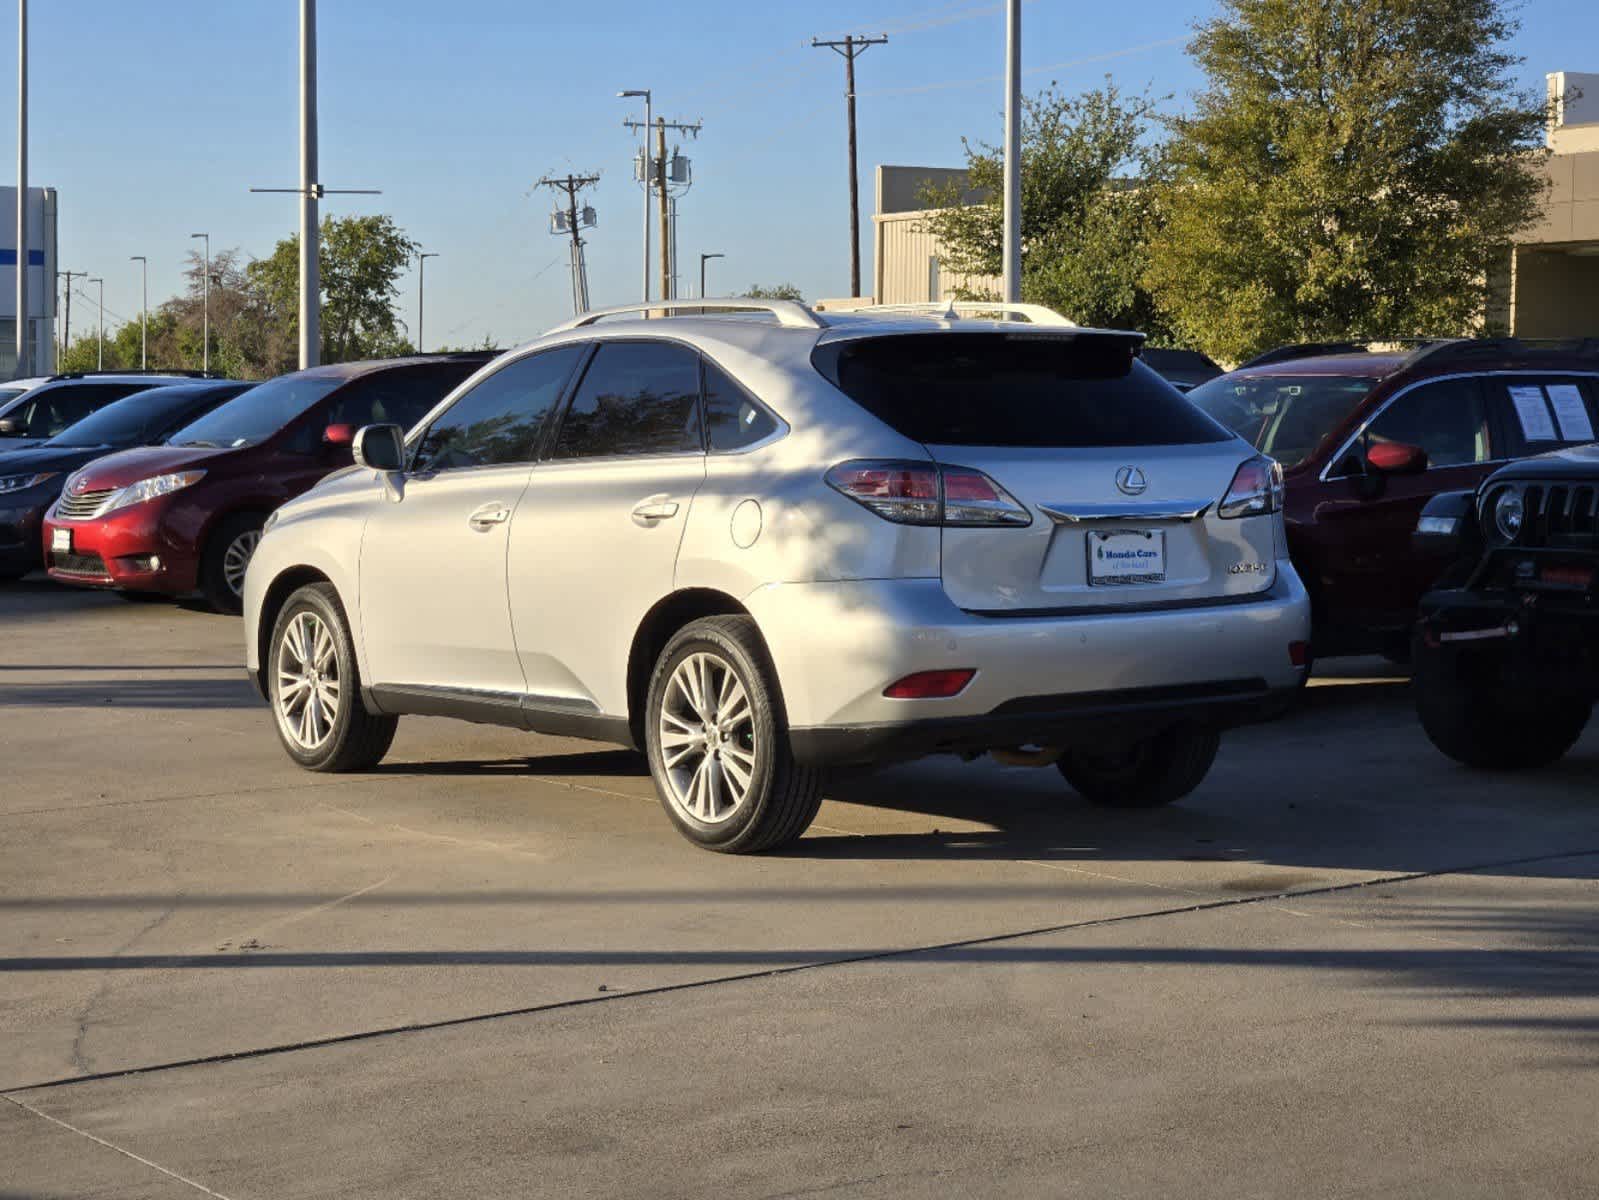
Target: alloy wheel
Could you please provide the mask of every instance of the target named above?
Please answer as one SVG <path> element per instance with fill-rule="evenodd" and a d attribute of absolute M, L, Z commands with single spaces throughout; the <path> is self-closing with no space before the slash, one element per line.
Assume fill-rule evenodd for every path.
<path fill-rule="evenodd" d="M 659 743 L 669 799 L 681 815 L 701 825 L 721 825 L 739 813 L 749 797 L 760 751 L 755 732 L 754 715 L 747 691 L 731 665 L 717 654 L 700 651 L 687 656 L 673 671 L 662 700 L 658 721 Z"/>
<path fill-rule="evenodd" d="M 307 611 L 297 614 L 285 630 L 278 649 L 276 668 L 277 683 L 275 709 L 280 726 L 287 737 L 303 751 L 314 751 L 327 741 L 337 722 L 342 695 L 336 646 L 331 630 L 316 613 Z"/>
<path fill-rule="evenodd" d="M 251 558 L 262 536 L 261 530 L 255 529 L 240 533 L 228 546 L 223 556 L 222 569 L 225 582 L 235 597 L 242 597 L 245 576 Z"/>

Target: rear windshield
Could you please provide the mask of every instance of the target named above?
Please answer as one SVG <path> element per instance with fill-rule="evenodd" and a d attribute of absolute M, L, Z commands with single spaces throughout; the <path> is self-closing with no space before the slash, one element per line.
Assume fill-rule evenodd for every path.
<path fill-rule="evenodd" d="M 812 357 L 818 370 L 858 404 L 903 435 L 927 444 L 1008 447 L 1067 448 L 1211 443 L 1228 440 L 1229 434 L 1194 408 L 1166 382 L 1132 357 L 1131 342 L 1125 338 L 996 333 L 898 335 L 821 344 Z"/>
<path fill-rule="evenodd" d="M 1288 469 L 1309 458 L 1328 435 L 1341 426 L 1379 381 L 1374 377 L 1309 375 L 1225 375 L 1199 386 L 1187 395 L 1190 401 Z"/>
<path fill-rule="evenodd" d="M 329 393 L 349 382 L 349 377 L 295 373 L 279 377 L 256 386 L 173 434 L 169 440 L 172 445 L 214 448 L 231 448 L 257 444 L 274 435 Z"/>

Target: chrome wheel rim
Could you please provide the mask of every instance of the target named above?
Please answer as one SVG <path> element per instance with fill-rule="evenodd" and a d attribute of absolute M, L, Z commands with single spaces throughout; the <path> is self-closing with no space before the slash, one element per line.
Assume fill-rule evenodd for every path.
<path fill-rule="evenodd" d="M 247 569 L 251 558 L 262 536 L 260 530 L 251 530 L 240 534 L 230 543 L 225 552 L 222 566 L 225 583 L 235 596 L 241 596 Z"/>
<path fill-rule="evenodd" d="M 757 740 L 751 704 L 745 687 L 729 663 L 711 652 L 689 654 L 674 670 L 666 686 L 658 720 L 659 744 L 668 799 L 679 814 L 702 826 L 721 826 L 741 812 L 749 797 L 761 748 Z"/>
<path fill-rule="evenodd" d="M 276 690 L 275 713 L 284 735 L 302 751 L 315 751 L 329 739 L 337 722 L 342 695 L 335 641 L 327 624 L 316 613 L 305 611 L 296 615 L 285 630 L 276 655 Z"/>

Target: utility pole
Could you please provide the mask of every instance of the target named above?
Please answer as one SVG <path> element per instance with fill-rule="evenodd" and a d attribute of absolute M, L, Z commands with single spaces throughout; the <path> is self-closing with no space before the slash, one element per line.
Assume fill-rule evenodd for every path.
<path fill-rule="evenodd" d="M 70 347 L 70 304 L 72 293 L 72 282 L 73 278 L 87 279 L 87 274 L 83 272 L 64 271 L 59 273 L 66 279 L 66 295 L 64 309 L 64 324 L 62 340 L 62 351 L 63 355 Z"/>
<path fill-rule="evenodd" d="M 546 187 L 565 196 L 564 207 L 559 204 L 551 219 L 551 234 L 570 236 L 571 278 L 574 314 L 580 315 L 589 310 L 589 301 L 582 229 L 596 225 L 596 217 L 593 209 L 585 205 L 580 212 L 578 205 L 578 199 L 583 190 L 597 184 L 600 178 L 598 174 L 578 176 L 569 172 L 565 177 L 543 177 L 534 186 Z"/>
<path fill-rule="evenodd" d="M 99 288 L 98 351 L 97 370 L 104 371 L 104 317 L 103 288 L 104 282 L 103 278 L 88 278 L 86 282 L 98 284 Z"/>
<path fill-rule="evenodd" d="M 726 258 L 725 253 L 700 253 L 700 261 L 699 298 L 703 299 L 707 297 L 706 284 L 706 264 L 708 260 Z"/>
<path fill-rule="evenodd" d="M 618 98 L 644 98 L 645 110 L 640 146 L 641 180 L 644 184 L 642 302 L 648 303 L 650 296 L 650 277 L 651 205 L 650 200 L 648 131 L 652 123 L 652 92 L 648 89 L 633 89 L 617 92 Z M 624 127 L 638 127 L 638 123 L 624 120 Z"/>
<path fill-rule="evenodd" d="M 1007 0 L 1005 85 L 1006 89 L 1005 130 L 1005 153 L 1003 169 L 1003 184 L 1002 299 L 1008 303 L 1019 303 L 1021 299 L 1021 82 L 1021 0 Z"/>
<path fill-rule="evenodd" d="M 667 157 L 665 137 L 668 130 L 697 137 L 703 126 L 702 122 L 688 123 L 668 121 L 663 117 L 656 117 L 654 124 L 656 143 L 656 154 L 652 157 L 646 152 L 643 162 L 647 198 L 652 191 L 658 192 L 658 217 L 661 241 L 660 259 L 661 281 L 661 299 L 672 298 L 672 286 L 671 217 L 669 183 L 686 181 L 686 174 L 682 180 L 668 177 L 669 161 Z M 637 121 L 625 121 L 624 125 L 630 128 L 642 128 Z M 650 127 L 643 126 L 646 150 L 648 146 Z"/>
<path fill-rule="evenodd" d="M 418 308 L 416 349 L 419 354 L 425 352 L 424 341 L 425 268 L 425 263 L 428 258 L 440 256 L 438 252 L 423 252 L 419 250 L 417 255 L 419 275 L 418 292 Z"/>
<path fill-rule="evenodd" d="M 137 261 L 141 263 L 142 276 L 141 329 L 141 370 L 148 370 L 147 357 L 147 314 L 148 310 L 147 265 L 147 256 L 130 256 L 130 261 Z"/>
<path fill-rule="evenodd" d="M 202 282 L 203 346 L 203 371 L 209 372 L 209 290 L 210 274 L 209 233 L 193 233 L 190 239 L 204 239 L 204 253 Z"/>
<path fill-rule="evenodd" d="M 32 375 L 32 364 L 27 333 L 29 321 L 28 275 L 29 271 L 28 190 L 28 13 L 27 0 L 18 0 L 18 122 L 17 145 L 16 248 L 17 259 L 15 289 L 15 376 L 20 378 Z"/>
<path fill-rule="evenodd" d="M 299 280 L 299 365 L 302 370 L 320 364 L 320 231 L 318 214 L 319 200 L 327 194 L 382 194 L 377 189 L 327 189 L 318 180 L 317 54 L 316 0 L 300 0 L 300 53 L 299 72 L 300 94 L 300 185 L 295 188 L 250 188 L 255 193 L 292 193 L 300 196 Z"/>
<path fill-rule="evenodd" d="M 858 37 L 851 35 L 841 41 L 813 39 L 812 48 L 830 48 L 844 57 L 846 67 L 846 87 L 848 139 L 850 235 L 851 297 L 861 296 L 860 277 L 860 247 L 856 115 L 855 59 L 872 45 L 887 44 L 887 35 L 875 37 Z M 1013 5 L 1020 0 L 1010 0 Z"/>

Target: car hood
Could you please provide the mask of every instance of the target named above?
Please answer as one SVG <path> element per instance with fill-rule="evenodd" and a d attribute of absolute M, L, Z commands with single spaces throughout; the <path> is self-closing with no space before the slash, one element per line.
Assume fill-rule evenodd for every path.
<path fill-rule="evenodd" d="M 147 478 L 196 467 L 206 468 L 237 452 L 229 449 L 164 446 L 130 448 L 97 459 L 79 472 L 76 485 L 82 490 L 96 490 L 124 487 Z"/>
<path fill-rule="evenodd" d="M 73 470 L 111 452 L 113 448 L 109 446 L 87 447 L 38 446 L 33 448 L 0 454 L 0 476 L 24 474 L 35 472 Z"/>
<path fill-rule="evenodd" d="M 38 446 L 49 440 L 48 438 L 23 436 L 25 437 L 6 437 L 0 438 L 0 454 L 6 453 Z"/>
<path fill-rule="evenodd" d="M 1584 444 L 1520 460 L 1506 466 L 1495 473 L 1491 481 L 1518 479 L 1563 479 L 1581 480 L 1591 483 L 1599 482 L 1599 444 Z"/>

